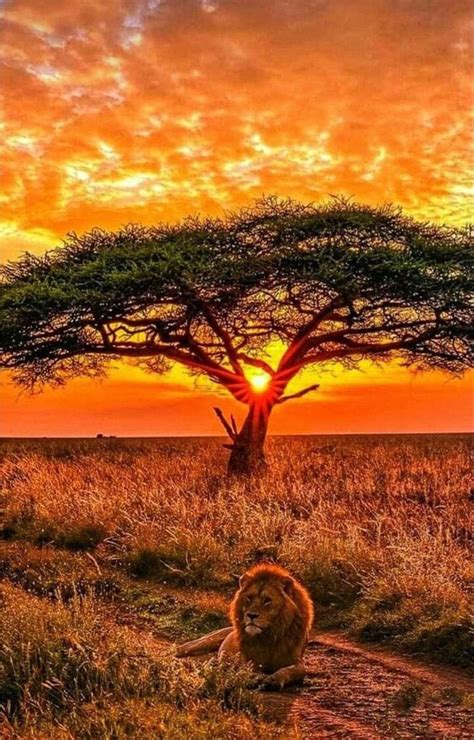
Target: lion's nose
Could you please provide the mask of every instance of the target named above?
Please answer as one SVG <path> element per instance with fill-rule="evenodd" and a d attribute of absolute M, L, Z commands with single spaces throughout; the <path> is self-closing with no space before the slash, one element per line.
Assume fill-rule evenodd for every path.
<path fill-rule="evenodd" d="M 247 616 L 250 620 L 254 620 L 255 619 L 258 617 L 258 613 L 251 612 L 247 612 Z"/>

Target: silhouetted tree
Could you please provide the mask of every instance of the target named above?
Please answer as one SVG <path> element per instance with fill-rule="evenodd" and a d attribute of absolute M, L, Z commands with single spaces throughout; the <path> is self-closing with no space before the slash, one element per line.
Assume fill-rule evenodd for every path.
<path fill-rule="evenodd" d="M 132 224 L 113 234 L 96 229 L 81 236 L 71 233 L 64 245 L 42 256 L 27 255 L 3 267 L 0 288 L 0 365 L 12 371 L 16 381 L 29 387 L 45 382 L 64 382 L 73 376 L 102 374 L 111 358 L 131 358 L 143 362 L 151 372 L 164 373 L 173 362 L 213 380 L 249 408 L 241 430 L 217 411 L 231 439 L 230 472 L 245 473 L 264 463 L 263 447 L 271 410 L 277 405 L 316 389 L 315 384 L 296 394 L 285 395 L 287 385 L 301 369 L 335 361 L 351 367 L 367 356 L 376 361 L 396 356 L 408 365 L 460 373 L 469 366 L 473 299 L 471 233 L 468 228 L 456 229 L 414 221 L 392 207 L 373 208 L 338 199 L 319 207 L 269 197 L 225 219 L 188 219 L 175 225 L 160 224 L 149 229 Z M 254 388 L 245 375 L 247 367 L 259 368 L 270 376 L 266 388 Z M 265 351 L 270 345 L 282 347 L 277 366 L 271 365 Z"/>

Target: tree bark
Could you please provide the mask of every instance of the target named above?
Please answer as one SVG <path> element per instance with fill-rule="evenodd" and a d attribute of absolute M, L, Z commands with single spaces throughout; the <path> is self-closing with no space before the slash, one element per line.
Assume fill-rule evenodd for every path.
<path fill-rule="evenodd" d="M 245 476 L 262 471 L 266 466 L 264 451 L 264 446 L 271 409 L 268 404 L 259 402 L 250 403 L 248 414 L 240 431 L 233 441 L 228 466 L 228 473 L 232 475 Z"/>

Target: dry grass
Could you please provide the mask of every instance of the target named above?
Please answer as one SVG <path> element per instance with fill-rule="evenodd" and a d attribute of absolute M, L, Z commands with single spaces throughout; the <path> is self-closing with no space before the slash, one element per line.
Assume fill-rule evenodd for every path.
<path fill-rule="evenodd" d="M 193 732 L 192 737 L 235 737 L 233 727 L 244 737 L 248 735 L 265 738 L 279 737 L 279 729 L 258 719 L 261 712 L 258 697 L 246 687 L 250 679 L 250 673 L 244 668 L 228 666 L 224 669 L 214 661 L 198 666 L 176 660 L 150 637 L 114 622 L 104 604 L 92 596 L 74 597 L 65 604 L 62 600 L 46 601 L 8 584 L 0 584 L 0 708 L 0 727 L 22 737 L 82 737 L 181 737 Z"/>
<path fill-rule="evenodd" d="M 2 443 L 1 521 L 6 556 L 0 552 L 0 576 L 42 596 L 58 593 L 74 604 L 74 595 L 93 589 L 99 598 L 121 589 L 130 576 L 153 579 L 169 588 L 181 585 L 231 590 L 232 576 L 262 557 L 280 560 L 309 586 L 317 604 L 320 622 L 345 625 L 367 639 L 388 640 L 404 649 L 435 654 L 439 659 L 465 666 L 473 659 L 469 629 L 469 583 L 472 579 L 470 506 L 472 502 L 468 437 L 462 436 L 272 439 L 268 446 L 269 470 L 263 478 L 246 484 L 224 478 L 225 455 L 218 440 L 14 442 Z M 107 720 L 96 703 L 102 701 L 95 688 L 74 701 L 69 722 L 82 727 L 82 736 L 114 736 L 114 727 L 134 726 L 134 714 L 143 712 L 143 699 L 121 689 L 108 699 Z M 194 713 L 196 723 L 203 722 L 203 738 L 217 715 L 206 713 L 205 702 L 216 702 L 216 698 L 197 698 L 193 688 L 193 709 L 188 705 L 179 722 Z M 170 697 L 150 710 L 155 722 L 166 727 Z M 193 606 L 189 630 L 202 631 L 214 622 L 198 618 L 200 607 Z M 57 619 L 73 619 L 74 608 L 61 602 L 51 607 Z M 90 640 L 101 634 L 103 620 L 91 613 Z M 147 610 L 147 597 L 130 591 L 123 597 Z M 175 610 L 184 624 L 184 605 L 172 602 L 165 619 Z M 23 543 L 30 543 L 18 562 L 11 552 Z M 81 708 L 85 702 L 93 708 L 87 712 L 88 732 Z M 31 723 L 31 706 L 27 703 L 22 711 Z M 256 723 L 250 733 L 264 732 L 264 726 Z M 101 722 L 109 723 L 111 728 L 100 733 Z M 150 611 L 163 609 L 153 601 Z M 219 723 L 228 721 L 220 709 Z M 122 673 L 134 672 L 128 663 Z M 175 624 L 171 633 L 182 634 Z"/>

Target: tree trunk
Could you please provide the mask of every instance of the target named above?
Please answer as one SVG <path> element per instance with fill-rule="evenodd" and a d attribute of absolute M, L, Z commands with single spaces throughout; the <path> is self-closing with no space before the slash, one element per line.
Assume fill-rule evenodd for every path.
<path fill-rule="evenodd" d="M 244 476 L 263 470 L 266 465 L 264 451 L 264 445 L 271 408 L 267 404 L 257 403 L 251 403 L 248 414 L 240 431 L 234 440 L 228 464 L 228 474 Z"/>

